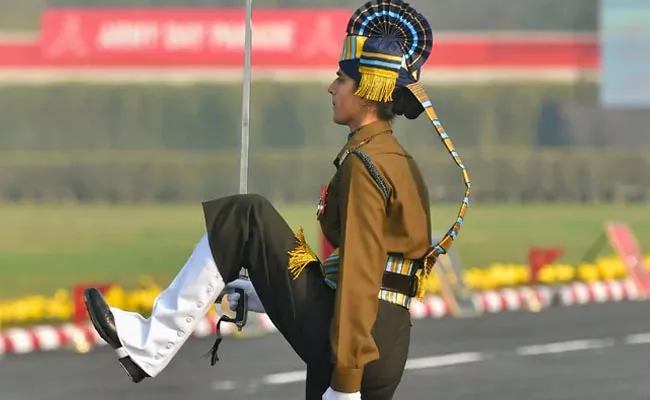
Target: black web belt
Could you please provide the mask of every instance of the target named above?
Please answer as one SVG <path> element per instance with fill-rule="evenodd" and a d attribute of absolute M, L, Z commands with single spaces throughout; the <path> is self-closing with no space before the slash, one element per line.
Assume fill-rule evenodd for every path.
<path fill-rule="evenodd" d="M 396 273 L 392 272 L 385 271 L 383 276 L 382 283 L 382 289 L 403 294 L 409 297 L 414 297 L 417 295 L 418 283 L 418 278 L 415 276 L 409 276 Z"/>

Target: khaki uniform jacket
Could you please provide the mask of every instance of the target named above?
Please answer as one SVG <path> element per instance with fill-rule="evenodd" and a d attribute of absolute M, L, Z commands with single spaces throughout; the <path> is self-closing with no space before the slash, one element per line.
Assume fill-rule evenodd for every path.
<path fill-rule="evenodd" d="M 334 390 L 345 392 L 355 392 L 360 390 L 364 366 L 380 357 L 371 333 L 378 310 L 378 297 L 389 253 L 400 253 L 406 258 L 421 259 L 431 246 L 431 235 L 428 191 L 420 171 L 412 158 L 401 146 L 393 135 L 391 126 L 388 122 L 378 121 L 363 127 L 352 136 L 334 161 L 337 170 L 328 187 L 324 209 L 318 217 L 323 233 L 333 247 L 339 250 L 340 262 L 333 318 L 330 335 L 335 367 L 331 385 Z M 358 148 L 369 157 L 386 184 L 389 195 L 388 201 L 365 165 L 356 154 L 348 154 L 338 166 L 342 157 L 350 148 Z"/>

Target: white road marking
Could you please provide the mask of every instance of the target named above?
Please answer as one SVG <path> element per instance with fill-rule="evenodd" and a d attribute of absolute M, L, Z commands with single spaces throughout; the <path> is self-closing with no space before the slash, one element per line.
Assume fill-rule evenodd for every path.
<path fill-rule="evenodd" d="M 612 338 L 603 338 L 599 339 L 590 339 L 566 341 L 517 347 L 515 351 L 518 356 L 532 356 L 548 354 L 557 354 L 576 351 L 600 349 L 614 346 L 618 342 Z M 489 358 L 489 354 L 478 352 L 463 352 L 450 354 L 408 359 L 404 370 L 416 370 L 438 368 L 484 361 Z M 256 384 L 269 385 L 284 385 L 306 381 L 306 370 L 300 370 L 266 375 L 261 380 L 255 380 Z M 629 344 L 635 344 L 650 343 L 650 333 L 640 333 L 626 336 L 620 343 Z M 211 383 L 213 390 L 220 391 L 236 390 L 239 386 L 236 381 L 219 381 Z"/>
<path fill-rule="evenodd" d="M 567 352 L 593 349 L 597 349 L 614 346 L 614 340 L 610 339 L 595 339 L 593 340 L 578 340 L 527 346 L 518 347 L 516 350 L 516 354 L 523 356 L 549 354 L 557 354 Z"/>
<path fill-rule="evenodd" d="M 410 370 L 435 368 L 483 361 L 484 357 L 481 353 L 472 352 L 474 353 L 458 353 L 438 356 L 410 359 L 406 362 L 405 370 Z"/>
<path fill-rule="evenodd" d="M 469 363 L 481 361 L 485 358 L 479 353 L 457 353 L 445 355 L 408 359 L 405 369 L 410 370 L 436 368 Z M 306 371 L 302 370 L 266 375 L 262 380 L 263 383 L 269 385 L 282 385 L 306 381 Z"/>
<path fill-rule="evenodd" d="M 302 371 L 297 371 L 281 373 L 274 374 L 268 375 L 263 378 L 263 383 L 271 385 L 279 385 L 292 383 L 306 381 L 306 371 Z"/>
<path fill-rule="evenodd" d="M 235 390 L 237 387 L 237 383 L 234 381 L 228 380 L 226 381 L 219 381 L 213 382 L 212 387 L 213 390 L 218 391 L 228 391 Z"/>
<path fill-rule="evenodd" d="M 628 344 L 643 344 L 650 343 L 650 333 L 642 333 L 640 334 L 636 334 L 630 335 L 625 338 L 625 343 Z"/>

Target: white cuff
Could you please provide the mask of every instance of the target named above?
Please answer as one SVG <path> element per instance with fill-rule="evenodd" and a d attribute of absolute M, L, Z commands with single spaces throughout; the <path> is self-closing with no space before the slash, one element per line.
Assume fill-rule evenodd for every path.
<path fill-rule="evenodd" d="M 361 400 L 361 396 L 360 392 L 350 393 L 343 393 L 334 391 L 330 386 L 323 395 L 322 400 Z"/>

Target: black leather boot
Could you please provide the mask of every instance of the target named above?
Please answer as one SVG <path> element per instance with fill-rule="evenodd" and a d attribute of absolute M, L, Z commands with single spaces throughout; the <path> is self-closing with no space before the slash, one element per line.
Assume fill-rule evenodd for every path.
<path fill-rule="evenodd" d="M 116 329 L 113 315 L 101 292 L 95 288 L 89 288 L 84 291 L 84 301 L 91 321 L 95 329 L 101 338 L 105 341 L 115 350 L 122 348 Z M 123 368 L 136 384 L 149 376 L 128 356 L 118 359 Z"/>

